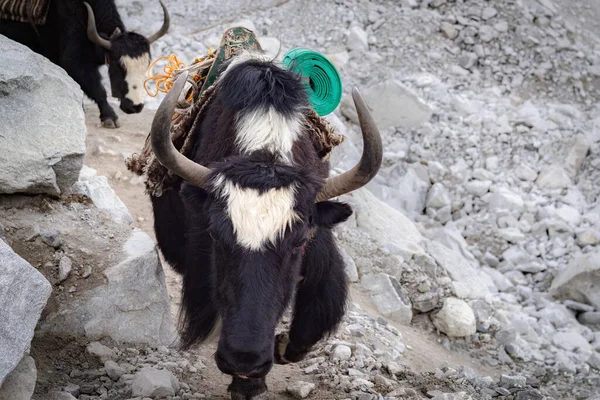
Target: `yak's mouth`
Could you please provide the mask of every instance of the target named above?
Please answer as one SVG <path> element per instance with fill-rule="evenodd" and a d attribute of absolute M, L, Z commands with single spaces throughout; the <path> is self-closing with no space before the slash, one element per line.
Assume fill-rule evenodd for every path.
<path fill-rule="evenodd" d="M 257 379 L 262 378 L 267 375 L 273 364 L 271 360 L 267 361 L 260 365 L 256 367 L 251 371 L 237 372 L 235 366 L 229 364 L 218 352 L 215 356 L 215 360 L 219 368 L 223 373 L 243 379 Z"/>

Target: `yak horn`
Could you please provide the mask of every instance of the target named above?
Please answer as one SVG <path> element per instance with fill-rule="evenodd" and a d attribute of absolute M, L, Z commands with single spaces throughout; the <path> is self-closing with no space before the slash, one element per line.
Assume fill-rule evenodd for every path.
<path fill-rule="evenodd" d="M 111 42 L 108 40 L 101 37 L 98 32 L 96 27 L 95 18 L 93 11 L 90 5 L 86 2 L 83 4 L 87 7 L 88 14 L 87 35 L 89 40 L 94 43 L 102 47 L 107 50 L 111 51 Z"/>
<path fill-rule="evenodd" d="M 210 172 L 210 169 L 203 166 L 192 161 L 183 155 L 176 149 L 172 143 L 170 135 L 170 130 L 173 112 L 186 82 L 188 72 L 184 71 L 177 79 L 161 103 L 155 115 L 152 123 L 150 135 L 151 139 L 152 149 L 156 157 L 162 165 L 182 178 L 199 187 L 203 188 Z"/>
<path fill-rule="evenodd" d="M 382 162 L 382 141 L 379 131 L 369 110 L 358 90 L 354 87 L 352 95 L 359 119 L 363 140 L 363 152 L 360 161 L 352 169 L 332 178 L 328 178 L 316 198 L 317 202 L 324 201 L 350 192 L 358 189 L 366 185 L 378 172 Z"/>
<path fill-rule="evenodd" d="M 162 0 L 159 0 L 161 6 L 163 10 L 163 24 L 159 30 L 155 33 L 149 37 L 147 39 L 150 44 L 166 34 L 168 32 L 170 24 L 170 16 L 166 7 L 163 3 Z"/>

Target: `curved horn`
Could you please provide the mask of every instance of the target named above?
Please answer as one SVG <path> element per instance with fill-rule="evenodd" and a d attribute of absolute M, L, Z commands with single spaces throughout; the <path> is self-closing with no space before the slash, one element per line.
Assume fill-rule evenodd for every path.
<path fill-rule="evenodd" d="M 170 135 L 170 130 L 173 112 L 186 82 L 188 72 L 184 71 L 177 79 L 161 103 L 155 115 L 152 123 L 150 135 L 153 152 L 161 164 L 168 169 L 182 178 L 197 186 L 203 188 L 211 169 L 203 166 L 192 161 L 183 155 L 176 149 L 172 143 Z"/>
<path fill-rule="evenodd" d="M 95 17 L 92 9 L 88 3 L 84 1 L 84 5 L 86 6 L 88 14 L 87 35 L 89 40 L 94 43 L 102 47 L 107 50 L 111 50 L 111 42 L 101 37 L 100 36 L 97 30 L 95 21 Z"/>
<path fill-rule="evenodd" d="M 163 10 L 164 20 L 163 19 L 163 24 L 159 30 L 155 33 L 149 37 L 147 39 L 150 44 L 166 34 L 168 31 L 170 24 L 170 16 L 166 7 L 163 3 L 162 0 L 159 0 L 161 6 Z"/>
<path fill-rule="evenodd" d="M 347 171 L 340 175 L 327 179 L 321 190 L 317 195 L 316 201 L 318 202 L 327 200 L 358 189 L 367 184 L 378 172 L 382 162 L 382 141 L 379 131 L 369 110 L 358 90 L 354 87 L 352 95 L 359 119 L 363 138 L 363 152 L 360 160 L 351 170 Z"/>

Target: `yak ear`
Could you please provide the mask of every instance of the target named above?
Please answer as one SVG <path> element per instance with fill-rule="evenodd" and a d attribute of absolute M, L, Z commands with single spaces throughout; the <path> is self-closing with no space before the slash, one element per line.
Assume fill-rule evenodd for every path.
<path fill-rule="evenodd" d="M 122 33 L 120 29 L 120 28 L 117 27 L 113 32 L 110 37 L 111 40 Z"/>
<path fill-rule="evenodd" d="M 316 203 L 316 210 L 314 222 L 317 226 L 328 228 L 332 228 L 336 225 L 345 221 L 352 215 L 353 211 L 349 204 L 340 202 L 328 200 Z"/>

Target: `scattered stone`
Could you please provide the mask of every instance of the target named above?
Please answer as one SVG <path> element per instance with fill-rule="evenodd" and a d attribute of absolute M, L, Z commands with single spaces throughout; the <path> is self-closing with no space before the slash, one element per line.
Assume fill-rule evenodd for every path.
<path fill-rule="evenodd" d="M 571 300 L 565 300 L 563 304 L 568 308 L 572 310 L 583 312 L 591 312 L 595 310 L 596 309 L 592 306 Z"/>
<path fill-rule="evenodd" d="M 341 252 L 344 264 L 347 278 L 351 282 L 359 282 L 359 275 L 358 270 L 356 264 L 354 260 L 346 251 L 342 249 Z"/>
<path fill-rule="evenodd" d="M 577 318 L 580 323 L 587 326 L 591 326 L 596 327 L 600 330 L 600 312 L 584 312 L 577 317 Z"/>
<path fill-rule="evenodd" d="M 599 371 L 600 371 L 600 354 L 594 351 L 587 361 L 588 364 L 593 368 Z"/>
<path fill-rule="evenodd" d="M 501 377 L 501 383 L 511 388 L 515 387 L 520 388 L 524 388 L 526 385 L 526 377 L 519 375 L 515 375 L 503 374 Z"/>
<path fill-rule="evenodd" d="M 65 256 L 62 256 L 60 262 L 59 261 L 58 278 L 58 283 L 62 282 L 67 279 L 72 269 L 72 263 L 69 257 Z"/>
<path fill-rule="evenodd" d="M 373 300 L 378 310 L 382 315 L 402 324 L 409 325 L 412 319 L 412 306 L 409 297 L 405 290 L 394 277 L 385 274 L 372 275 L 364 276 L 362 280 L 363 287 L 370 291 Z"/>
<path fill-rule="evenodd" d="M 104 363 L 115 358 L 116 358 L 115 354 L 113 350 L 104 345 L 99 342 L 91 342 L 86 348 L 86 352 L 90 355 L 96 357 L 100 362 Z"/>
<path fill-rule="evenodd" d="M 600 291 L 596 288 L 600 287 L 600 252 L 593 252 L 575 257 L 566 268 L 560 271 L 552 283 L 550 289 L 550 293 L 554 296 L 561 299 L 568 299 L 583 303 L 589 304 L 600 310 Z"/>
<path fill-rule="evenodd" d="M 431 187 L 427 196 L 426 206 L 437 209 L 450 205 L 451 199 L 449 192 L 443 184 L 438 182 Z"/>
<path fill-rule="evenodd" d="M 295 398 L 299 399 L 303 399 L 307 398 L 315 387 L 315 384 L 307 382 L 299 381 L 291 384 L 287 386 L 286 391 L 290 394 Z"/>
<path fill-rule="evenodd" d="M 334 349 L 331 355 L 331 359 L 334 361 L 341 361 L 350 359 L 352 355 L 352 351 L 351 348 L 345 345 L 339 345 L 334 348 Z"/>
<path fill-rule="evenodd" d="M 166 370 L 160 370 L 150 367 L 146 367 L 135 374 L 132 386 L 131 385 L 132 395 L 135 397 L 139 396 L 152 397 L 160 397 L 173 396 L 179 391 L 180 385 L 176 377 L 170 372 Z"/>
<path fill-rule="evenodd" d="M 543 396 L 537 392 L 532 390 L 526 390 L 517 392 L 515 399 L 516 400 L 543 400 L 544 396 Z"/>
<path fill-rule="evenodd" d="M 111 360 L 107 360 L 104 364 L 105 369 L 108 376 L 114 381 L 118 381 L 119 379 L 126 371 L 115 362 Z"/>
<path fill-rule="evenodd" d="M 451 337 L 463 337 L 472 335 L 476 333 L 476 320 L 472 309 L 465 301 L 455 298 L 445 298 L 441 311 L 432 317 L 432 320 L 437 329 Z"/>
<path fill-rule="evenodd" d="M 348 36 L 346 45 L 349 51 L 361 52 L 365 52 L 369 50 L 369 46 L 367 34 L 363 29 L 357 26 L 354 26 L 350 28 Z"/>
<path fill-rule="evenodd" d="M 569 187 L 571 184 L 571 179 L 568 174 L 563 167 L 556 165 L 552 165 L 543 169 L 536 181 L 537 185 L 542 188 L 551 190 L 554 189 L 561 189 Z"/>
<path fill-rule="evenodd" d="M 458 31 L 453 24 L 449 23 L 445 21 L 441 23 L 441 25 L 440 29 L 446 38 L 453 40 L 457 37 L 459 33 Z"/>
<path fill-rule="evenodd" d="M 48 400 L 77 400 L 77 397 L 75 397 L 69 393 L 62 391 L 51 391 L 48 396 L 50 396 Z"/>
<path fill-rule="evenodd" d="M 487 21 L 488 20 L 496 16 L 498 12 L 497 11 L 495 8 L 491 7 L 485 7 L 482 12 L 482 19 Z"/>
<path fill-rule="evenodd" d="M 41 233 L 41 237 L 43 242 L 49 246 L 50 246 L 56 249 L 60 247 L 62 243 L 62 241 L 60 237 L 60 234 L 56 231 L 46 231 Z"/>

